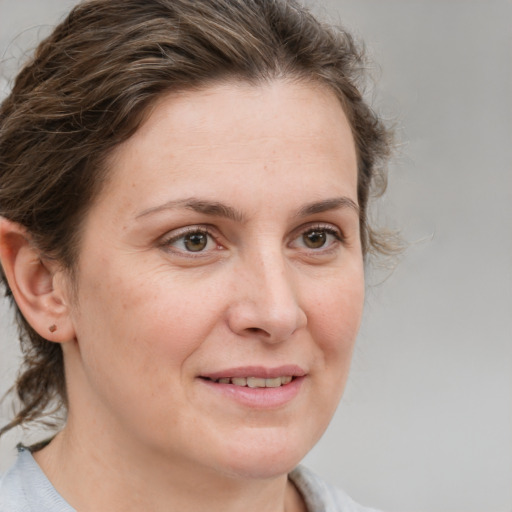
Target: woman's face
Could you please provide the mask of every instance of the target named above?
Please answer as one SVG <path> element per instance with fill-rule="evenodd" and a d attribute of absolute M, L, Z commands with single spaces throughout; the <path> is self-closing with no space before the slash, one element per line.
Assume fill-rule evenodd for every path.
<path fill-rule="evenodd" d="M 219 84 L 197 91 L 162 97 L 137 133 L 117 149 L 110 161 L 111 175 L 85 220 L 77 276 L 77 294 L 70 313 L 77 341 L 64 346 L 70 406 L 68 429 L 87 430 L 98 445 L 109 435 L 119 448 L 163 455 L 183 467 L 207 468 L 229 474 L 265 477 L 289 471 L 319 439 L 335 410 L 343 390 L 362 313 L 364 284 L 358 213 L 356 155 L 349 124 L 335 95 L 319 85 L 276 81 L 256 86 L 243 83 Z"/>

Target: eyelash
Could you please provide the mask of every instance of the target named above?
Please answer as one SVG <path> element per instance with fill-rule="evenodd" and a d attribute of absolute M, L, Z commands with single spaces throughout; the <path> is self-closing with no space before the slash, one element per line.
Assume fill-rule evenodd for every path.
<path fill-rule="evenodd" d="M 297 236 L 293 237 L 293 241 L 297 240 L 301 237 L 303 237 L 308 234 L 316 231 L 325 233 L 328 235 L 332 235 L 338 242 L 343 243 L 345 242 L 345 238 L 342 233 L 340 229 L 336 228 L 331 225 L 319 224 L 310 225 L 300 231 Z M 325 252 L 332 250 L 332 243 L 327 245 L 322 246 L 318 249 L 309 248 L 309 250 L 316 253 Z"/>
<path fill-rule="evenodd" d="M 173 248 L 172 245 L 173 244 L 189 235 L 201 234 L 207 237 L 217 245 L 217 247 L 221 247 L 219 243 L 217 242 L 216 237 L 211 228 L 207 226 L 191 226 L 184 228 L 177 233 L 172 234 L 163 238 L 160 244 L 166 250 L 190 257 L 204 257 L 204 251 L 186 251 L 181 249 Z"/>
<path fill-rule="evenodd" d="M 173 244 L 189 235 L 201 234 L 205 236 L 216 245 L 219 250 L 224 248 L 217 240 L 218 236 L 209 226 L 191 226 L 184 228 L 178 232 L 163 238 L 159 245 L 169 251 L 188 257 L 196 258 L 205 256 L 209 251 L 200 250 L 196 252 L 179 249 L 172 247 Z M 293 235 L 293 238 L 289 245 L 308 234 L 316 231 L 325 233 L 334 237 L 338 242 L 343 244 L 345 241 L 343 234 L 338 228 L 334 228 L 332 225 L 314 224 L 301 229 L 298 233 Z M 332 243 L 327 245 L 323 245 L 317 249 L 305 247 L 306 250 L 317 254 L 333 251 Z"/>

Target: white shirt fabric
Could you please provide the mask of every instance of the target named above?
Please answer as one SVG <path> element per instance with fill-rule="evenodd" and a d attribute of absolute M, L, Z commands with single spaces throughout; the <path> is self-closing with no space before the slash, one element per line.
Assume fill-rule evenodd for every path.
<path fill-rule="evenodd" d="M 20 448 L 18 459 L 11 469 L 0 479 L 0 512 L 77 512 L 59 494 L 52 485 L 36 462 L 29 450 Z M 299 466 L 290 473 L 289 478 L 295 485 L 304 498 L 308 512 L 379 512 L 374 509 L 366 508 L 357 504 L 343 492 L 331 486 L 303 466 Z"/>

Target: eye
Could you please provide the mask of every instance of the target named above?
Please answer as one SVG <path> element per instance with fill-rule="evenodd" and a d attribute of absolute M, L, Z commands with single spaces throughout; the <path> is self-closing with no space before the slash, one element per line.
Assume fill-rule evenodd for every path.
<path fill-rule="evenodd" d="M 324 246 L 327 241 L 327 234 L 325 230 L 312 230 L 303 234 L 302 237 L 305 245 L 309 248 L 314 249 L 318 249 Z"/>
<path fill-rule="evenodd" d="M 312 226 L 301 232 L 299 236 L 292 241 L 291 245 L 292 247 L 305 248 L 312 250 L 328 249 L 339 242 L 343 242 L 343 236 L 339 229 L 332 226 Z"/>
<path fill-rule="evenodd" d="M 209 239 L 208 240 L 209 235 L 205 233 L 201 232 L 192 233 L 188 234 L 183 237 L 183 244 L 186 249 L 191 252 L 198 252 L 203 250 L 207 247 Z"/>
<path fill-rule="evenodd" d="M 162 245 L 166 248 L 175 252 L 196 253 L 206 252 L 214 249 L 218 247 L 212 235 L 204 228 L 191 227 L 177 233 L 172 233 L 167 238 L 163 240 Z"/>

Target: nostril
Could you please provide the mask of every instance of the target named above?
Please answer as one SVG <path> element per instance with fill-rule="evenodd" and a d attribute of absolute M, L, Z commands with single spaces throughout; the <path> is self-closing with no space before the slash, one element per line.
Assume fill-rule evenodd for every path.
<path fill-rule="evenodd" d="M 247 328 L 247 332 L 248 331 L 252 333 L 259 334 L 268 334 L 263 329 L 254 327 L 249 327 L 251 328 Z"/>

